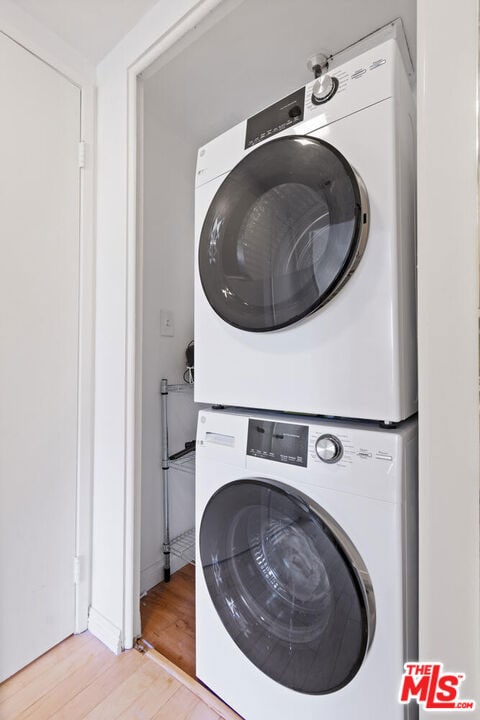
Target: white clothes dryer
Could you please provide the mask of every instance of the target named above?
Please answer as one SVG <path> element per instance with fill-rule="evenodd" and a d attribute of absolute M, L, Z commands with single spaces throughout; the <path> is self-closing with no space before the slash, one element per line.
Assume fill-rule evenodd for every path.
<path fill-rule="evenodd" d="M 195 202 L 196 233 L 195 314 L 195 398 L 199 402 L 397 422 L 417 411 L 416 360 L 414 213 L 414 110 L 411 90 L 393 26 L 379 35 L 382 42 L 237 126 L 202 147 L 198 153 Z"/>
<path fill-rule="evenodd" d="M 196 599 L 197 676 L 246 720 L 334 719 L 339 720 L 411 720 L 417 717 L 416 707 L 398 704 L 404 662 L 417 659 L 417 438 L 415 418 L 407 421 L 400 430 L 381 430 L 372 423 L 331 422 L 300 416 L 229 410 L 204 410 L 199 413 L 197 440 L 196 514 L 197 528 Z"/>

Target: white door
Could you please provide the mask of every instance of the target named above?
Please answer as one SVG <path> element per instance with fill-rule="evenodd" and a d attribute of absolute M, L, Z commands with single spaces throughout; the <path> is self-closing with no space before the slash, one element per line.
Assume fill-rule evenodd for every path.
<path fill-rule="evenodd" d="M 0 32 L 0 488 L 0 682 L 73 632 L 75 605 L 73 569 L 76 522 L 79 295 L 79 194 L 78 144 L 80 137 L 80 90 L 59 73 Z"/>

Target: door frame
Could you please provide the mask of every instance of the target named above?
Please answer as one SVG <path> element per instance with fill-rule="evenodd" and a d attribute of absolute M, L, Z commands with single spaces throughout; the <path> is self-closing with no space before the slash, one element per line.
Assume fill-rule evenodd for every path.
<path fill-rule="evenodd" d="M 85 162 L 80 171 L 80 230 L 79 365 L 77 491 L 76 556 L 79 560 L 76 593 L 75 632 L 80 633 L 87 629 L 89 611 L 91 602 L 93 498 L 94 422 L 95 381 L 95 265 L 96 261 L 95 230 L 95 160 L 96 144 L 95 127 L 96 95 L 95 86 L 83 83 L 80 87 L 81 93 L 81 137 L 85 147 Z"/>
<path fill-rule="evenodd" d="M 139 601 L 140 549 L 141 453 L 141 354 L 142 330 L 141 309 L 143 239 L 139 208 L 142 201 L 142 188 L 137 178 L 143 141 L 138 113 L 142 72 L 170 48 L 219 4 L 228 0 L 202 0 L 129 67 L 127 73 L 128 90 L 127 259 L 126 406 L 125 456 L 126 464 L 125 489 L 124 646 L 129 648 L 140 631 Z M 450 286 L 450 263 L 446 260 L 437 267 L 437 284 L 434 288 L 429 277 L 431 273 L 427 264 L 419 266 L 418 280 L 419 300 L 419 383 L 421 400 L 420 437 L 425 444 L 420 450 L 420 573 L 432 565 L 439 566 L 439 549 L 427 536 L 431 508 L 427 497 L 437 494 L 435 523 L 441 529 L 449 522 L 451 485 L 444 472 L 440 484 L 429 463 L 434 447 L 449 447 L 451 438 L 448 431 L 462 424 L 455 419 L 443 428 L 434 422 L 437 409 L 433 396 L 443 397 L 447 378 L 455 389 L 455 380 L 434 372 L 438 365 L 429 344 L 433 340 L 426 324 L 426 317 L 433 312 L 438 322 L 441 311 L 447 309 L 448 299 L 444 297 L 439 309 L 439 287 Z M 437 49 L 451 46 L 452 38 L 448 0 L 417 0 L 419 16 L 424 21 L 419 28 L 419 47 L 417 95 L 419 99 L 418 128 L 423 128 L 430 117 L 434 117 L 444 99 L 442 79 L 443 65 L 438 59 Z M 464 466 L 468 474 L 461 499 L 466 510 L 470 509 L 472 492 L 477 496 L 476 509 L 468 515 L 468 574 L 464 567 L 458 575 L 474 593 L 479 590 L 479 562 L 472 563 L 473 556 L 477 557 L 479 544 L 478 495 L 479 444 L 478 439 L 478 406 L 464 395 L 454 406 L 464 410 L 463 423 L 470 423 L 469 451 L 474 457 L 456 468 L 461 473 Z M 479 267 L 475 216 L 469 204 L 469 215 L 464 227 L 468 249 L 462 259 L 462 268 L 470 277 L 467 296 L 460 275 L 455 278 L 458 298 L 453 310 L 468 314 L 469 326 L 462 326 L 462 338 L 470 349 L 477 346 L 477 300 L 473 303 L 474 293 L 478 299 L 478 272 L 471 274 L 472 263 Z M 430 581 L 426 573 L 420 577 L 420 656 L 428 659 L 429 637 L 443 637 L 444 626 L 438 619 L 443 614 L 436 593 L 438 608 L 434 616 L 423 600 L 430 594 L 427 585 Z M 434 252 L 439 237 L 429 225 L 428 219 L 436 210 L 433 198 L 423 194 L 418 214 L 419 226 L 423 231 L 418 238 L 419 256 Z M 437 658 L 450 665 L 461 652 L 460 639 L 469 634 L 477 636 L 478 628 L 469 627 L 459 595 L 450 616 L 462 619 L 461 633 L 452 636 L 447 658 Z M 468 667 L 457 668 L 473 679 L 470 687 L 479 687 L 480 659 L 477 647 L 468 656 Z M 468 378 L 462 378 L 463 388 L 467 383 L 470 394 L 478 395 L 478 358 L 469 358 Z M 452 70 L 460 77 L 464 71 L 471 78 L 472 52 L 469 44 L 469 52 L 456 57 Z M 475 0 L 469 0 L 458 14 L 454 29 L 460 33 L 471 21 Z M 463 158 L 476 153 L 476 138 L 459 134 L 457 140 L 462 146 Z M 444 367 L 455 367 L 455 343 L 442 345 L 442 362 Z M 420 171 L 419 180 L 425 184 L 437 182 L 434 164 L 430 162 Z M 462 558 L 465 552 L 460 539 L 451 538 L 449 556 Z M 419 136 L 419 158 L 425 151 L 425 132 Z M 442 19 L 436 23 L 426 23 L 429 13 Z M 434 155 L 441 155 L 443 146 L 437 144 Z M 438 351 L 441 344 L 437 339 L 433 350 Z M 478 591 L 474 609 L 478 615 Z M 466 168 L 459 163 L 458 170 L 462 173 Z M 433 584 L 441 579 L 438 572 Z"/>
<path fill-rule="evenodd" d="M 127 69 L 127 297 L 126 320 L 126 377 L 125 478 L 124 589 L 123 608 L 124 624 L 122 636 L 125 649 L 133 647 L 135 638 L 140 635 L 141 627 L 139 599 L 140 591 L 141 507 L 141 471 L 142 405 L 142 352 L 143 330 L 142 308 L 143 286 L 143 213 L 137 210 L 143 206 L 143 81 L 142 74 L 153 62 L 157 60 L 217 7 L 228 0 L 200 0 L 200 2 L 133 63 Z"/>
<path fill-rule="evenodd" d="M 93 458 L 94 424 L 95 278 L 95 127 L 96 95 L 93 72 L 86 68 L 84 72 L 78 70 L 66 60 L 61 59 L 56 52 L 40 45 L 30 26 L 24 29 L 2 17 L 0 21 L 0 32 L 61 75 L 80 90 L 80 137 L 85 145 L 84 167 L 79 167 L 80 214 L 79 219 L 79 261 L 78 376 L 76 514 L 75 541 L 75 555 L 72 559 L 72 580 L 75 584 L 75 600 L 74 633 L 80 633 L 87 629 L 91 598 L 92 530 Z"/>

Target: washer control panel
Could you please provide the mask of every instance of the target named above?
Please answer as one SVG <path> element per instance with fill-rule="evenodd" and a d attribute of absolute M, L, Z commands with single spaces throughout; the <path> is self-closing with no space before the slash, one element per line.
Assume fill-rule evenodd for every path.
<path fill-rule="evenodd" d="M 377 441 L 376 437 L 372 433 L 370 442 L 364 442 L 358 437 L 358 433 L 349 433 L 347 429 L 336 428 L 330 433 L 327 427 L 323 428 L 310 427 L 308 452 L 309 456 L 309 464 L 328 465 L 339 469 L 350 467 L 354 464 L 362 463 L 380 462 L 385 465 L 394 461 L 394 455 L 391 449 L 381 446 Z"/>
<path fill-rule="evenodd" d="M 392 450 L 378 445 L 372 433 L 372 442 L 363 442 L 370 436 L 363 434 L 363 441 L 358 435 L 338 427 L 330 432 L 328 426 L 324 427 L 259 419 L 249 418 L 246 455 L 251 457 L 304 468 L 317 464 L 319 468 L 326 465 L 339 470 L 350 467 L 354 464 L 362 463 L 380 462 L 385 465 L 394 461 Z"/>
<path fill-rule="evenodd" d="M 301 467 L 307 467 L 309 429 L 307 425 L 268 421 L 261 419 L 248 419 L 247 455 L 258 458 Z"/>

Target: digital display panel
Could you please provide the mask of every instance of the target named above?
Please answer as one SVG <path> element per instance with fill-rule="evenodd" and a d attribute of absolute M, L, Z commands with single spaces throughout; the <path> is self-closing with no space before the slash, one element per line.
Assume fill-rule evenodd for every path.
<path fill-rule="evenodd" d="M 248 119 L 247 124 L 245 146 L 246 149 L 253 146 L 258 143 L 263 141 L 303 120 L 304 115 L 305 87 L 302 88 L 265 109 Z"/>
<path fill-rule="evenodd" d="M 307 467 L 308 437 L 308 426 L 287 423 L 250 419 L 248 428 L 247 455 L 254 457 L 303 467 Z"/>

